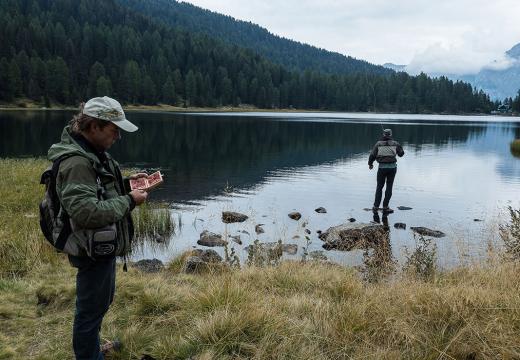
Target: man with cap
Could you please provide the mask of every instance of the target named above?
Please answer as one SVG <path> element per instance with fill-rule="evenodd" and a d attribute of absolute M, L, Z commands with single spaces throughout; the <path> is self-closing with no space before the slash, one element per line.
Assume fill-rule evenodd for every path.
<path fill-rule="evenodd" d="M 133 229 L 131 211 L 146 200 L 148 193 L 138 190 L 129 191 L 128 179 L 123 179 L 118 163 L 106 152 L 120 137 L 120 131 L 133 132 L 139 128 L 126 119 L 122 106 L 115 100 L 106 96 L 91 99 L 85 103 L 81 110 L 63 130 L 60 142 L 52 145 L 48 152 L 48 159 L 53 162 L 60 161 L 56 179 L 56 190 L 61 206 L 60 213 L 64 211 L 70 220 L 71 234 L 66 241 L 73 245 L 67 248 L 75 251 L 67 251 L 71 265 L 77 268 L 76 287 L 76 307 L 73 328 L 73 346 L 76 360 L 94 360 L 103 359 L 103 353 L 118 344 L 112 341 L 100 347 L 99 333 L 103 318 L 113 300 L 115 288 L 115 256 L 124 256 L 126 265 L 126 256 L 130 251 Z M 130 180 L 147 175 L 142 173 L 130 176 Z"/>
<path fill-rule="evenodd" d="M 389 206 L 389 202 L 391 198 L 393 185 L 397 170 L 397 160 L 396 156 L 402 157 L 404 155 L 404 151 L 401 145 L 392 138 L 392 129 L 384 129 L 382 137 L 374 146 L 370 154 L 368 162 L 369 169 L 373 169 L 373 162 L 376 161 L 379 163 L 379 168 L 377 174 L 377 184 L 374 203 L 373 206 L 373 211 L 378 211 L 381 201 L 383 188 L 386 182 L 385 196 L 383 202 L 383 213 L 392 213 L 393 211 Z"/>

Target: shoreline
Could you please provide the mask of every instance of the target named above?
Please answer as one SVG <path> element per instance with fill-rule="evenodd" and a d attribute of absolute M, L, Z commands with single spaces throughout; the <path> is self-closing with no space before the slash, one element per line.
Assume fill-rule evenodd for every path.
<path fill-rule="evenodd" d="M 419 113 L 403 112 L 358 111 L 325 110 L 315 109 L 298 109 L 294 108 L 274 109 L 258 108 L 251 106 L 241 106 L 235 107 L 231 106 L 213 107 L 183 107 L 160 104 L 158 105 L 123 105 L 124 111 L 149 112 L 193 113 L 238 113 L 261 112 L 284 113 L 343 113 L 366 114 L 391 114 L 420 115 L 435 115 L 458 116 L 494 116 L 511 117 L 520 116 L 520 114 L 498 114 L 476 113 L 467 113 L 463 112 L 457 113 L 445 113 L 423 112 Z M 0 104 L 0 111 L 77 111 L 79 107 L 67 106 L 52 106 L 50 107 L 38 106 L 32 103 L 25 107 L 14 104 Z"/>

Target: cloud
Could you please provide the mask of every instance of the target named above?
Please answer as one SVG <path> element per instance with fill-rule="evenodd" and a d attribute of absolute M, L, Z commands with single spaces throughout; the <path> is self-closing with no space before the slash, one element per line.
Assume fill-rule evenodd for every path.
<path fill-rule="evenodd" d="M 484 68 L 495 70 L 505 70 L 513 65 L 517 62 L 504 53 L 498 55 L 496 51 L 488 50 L 488 51 L 476 49 L 466 43 L 459 45 L 448 46 L 440 43 L 435 43 L 420 53 L 416 54 L 410 63 L 406 68 L 406 71 L 413 74 L 417 74 L 421 72 L 432 74 L 438 73 L 445 74 L 464 75 L 475 74 Z"/>

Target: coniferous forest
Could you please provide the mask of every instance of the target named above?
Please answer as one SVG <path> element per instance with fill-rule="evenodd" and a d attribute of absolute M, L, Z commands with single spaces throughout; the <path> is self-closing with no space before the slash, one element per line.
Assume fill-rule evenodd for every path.
<path fill-rule="evenodd" d="M 110 95 L 125 104 L 153 104 L 162 103 L 180 106 L 201 106 L 208 107 L 247 104 L 262 108 L 291 108 L 354 111 L 431 112 L 488 112 L 495 107 L 486 94 L 462 82 L 454 82 L 443 77 L 433 79 L 423 74 L 417 76 L 381 70 L 377 67 L 361 61 L 349 71 L 326 71 L 317 67 L 303 70 L 297 66 L 287 66 L 221 38 L 213 38 L 204 33 L 191 32 L 150 15 L 146 15 L 113 0 L 2 0 L 0 4 L 0 101 L 10 103 L 24 97 L 46 105 L 55 104 L 75 105 L 93 96 Z"/>

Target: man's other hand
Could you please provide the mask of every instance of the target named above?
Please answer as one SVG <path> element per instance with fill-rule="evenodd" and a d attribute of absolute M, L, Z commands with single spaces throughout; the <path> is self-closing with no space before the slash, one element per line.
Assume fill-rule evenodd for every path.
<path fill-rule="evenodd" d="M 146 201 L 148 194 L 146 191 L 137 189 L 132 191 L 129 194 L 134 200 L 136 204 L 136 205 L 140 205 Z"/>
<path fill-rule="evenodd" d="M 137 174 L 133 174 L 128 177 L 129 179 L 134 180 L 135 180 L 139 178 L 144 178 L 148 177 L 148 174 L 146 173 L 135 173 Z"/>
<path fill-rule="evenodd" d="M 370 170 L 374 169 L 373 168 L 373 165 L 371 164 L 368 165 Z"/>

